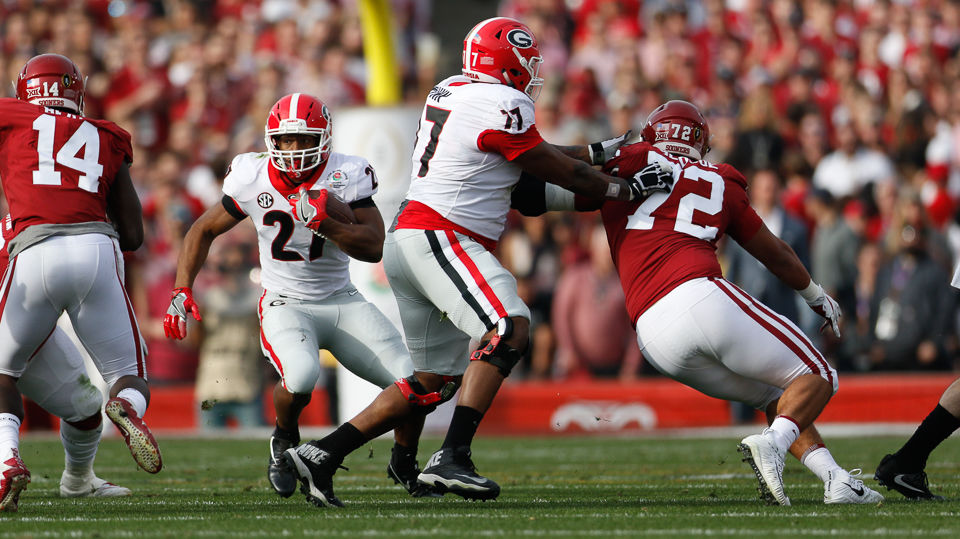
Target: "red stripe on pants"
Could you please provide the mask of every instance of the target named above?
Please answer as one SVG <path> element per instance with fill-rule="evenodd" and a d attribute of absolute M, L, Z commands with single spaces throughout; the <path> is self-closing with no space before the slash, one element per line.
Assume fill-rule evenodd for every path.
<path fill-rule="evenodd" d="M 462 246 L 457 239 L 454 232 L 447 230 L 445 233 L 457 258 L 462 262 L 488 301 L 493 307 L 500 318 L 504 318 L 508 316 L 507 312 L 498 298 L 472 259 L 467 255 Z"/>
<path fill-rule="evenodd" d="M 788 324 L 784 324 L 779 319 L 779 315 L 760 308 L 760 304 L 756 302 L 750 302 L 753 306 L 780 323 L 784 327 L 776 327 L 769 321 L 763 318 L 746 303 L 735 294 L 732 289 L 735 289 L 750 299 L 750 296 L 735 287 L 727 281 L 718 279 L 710 279 L 749 316 L 785 345 L 810 368 L 813 373 L 825 377 L 829 383 L 833 384 L 833 375 L 828 365 L 825 369 L 820 363 L 826 363 L 813 346 L 804 336 L 800 335 Z M 804 350 L 786 335 L 784 328 L 800 340 L 808 350 Z"/>

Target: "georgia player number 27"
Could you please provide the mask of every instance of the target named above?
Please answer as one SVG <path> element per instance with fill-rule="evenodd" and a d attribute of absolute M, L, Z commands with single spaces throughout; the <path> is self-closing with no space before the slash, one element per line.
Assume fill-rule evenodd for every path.
<path fill-rule="evenodd" d="M 657 154 L 650 152 L 648 165 L 658 160 L 674 166 L 679 163 L 680 167 L 674 169 L 675 178 L 674 189 L 669 192 L 657 192 L 648 197 L 628 219 L 626 228 L 640 230 L 652 230 L 656 218 L 651 214 L 679 191 L 687 190 L 680 184 L 680 179 L 691 180 L 695 182 L 704 181 L 711 185 L 709 198 L 692 192 L 685 193 L 678 202 L 674 227 L 675 231 L 691 235 L 708 242 L 716 238 L 718 228 L 714 226 L 703 226 L 694 223 L 694 210 L 710 215 L 715 215 L 722 210 L 724 191 L 724 180 L 717 172 L 704 168 L 697 164 L 693 166 L 686 166 L 689 160 L 683 157 L 676 158 L 676 162 L 669 161 Z"/>
<path fill-rule="evenodd" d="M 78 187 L 93 194 L 99 191 L 99 180 L 103 173 L 103 165 L 99 164 L 100 144 L 100 135 L 98 129 L 85 120 L 60 148 L 54 157 L 54 143 L 57 124 L 55 115 L 46 113 L 37 117 L 33 123 L 33 129 L 38 132 L 37 144 L 38 162 L 38 169 L 33 171 L 33 185 L 61 185 L 61 173 L 55 169 L 55 163 L 80 172 Z M 83 157 L 77 157 L 82 149 Z"/>

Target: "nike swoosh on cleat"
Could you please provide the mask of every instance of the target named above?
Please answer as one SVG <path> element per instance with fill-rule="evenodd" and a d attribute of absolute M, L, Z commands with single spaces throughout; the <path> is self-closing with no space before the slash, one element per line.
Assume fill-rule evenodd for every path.
<path fill-rule="evenodd" d="M 865 492 L 865 489 L 861 486 L 859 489 L 848 483 L 843 483 L 846 484 L 856 495 L 861 496 L 863 496 Z"/>
<path fill-rule="evenodd" d="M 894 475 L 894 482 L 899 485 L 906 488 L 911 490 L 922 494 L 923 490 L 919 489 L 908 484 L 900 478 L 904 477 L 902 474 Z"/>

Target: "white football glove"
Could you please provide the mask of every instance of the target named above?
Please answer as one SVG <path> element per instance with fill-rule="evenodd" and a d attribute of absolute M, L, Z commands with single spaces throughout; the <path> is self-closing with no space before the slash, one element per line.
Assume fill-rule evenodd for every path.
<path fill-rule="evenodd" d="M 603 141 L 590 144 L 588 147 L 591 164 L 596 165 L 602 165 L 615 156 L 620 147 L 624 145 L 626 141 L 632 136 L 632 130 L 629 130 L 625 133 L 617 137 Z"/>
<path fill-rule="evenodd" d="M 839 319 L 841 315 L 841 311 L 837 302 L 825 292 L 821 286 L 812 281 L 806 289 L 799 291 L 804 300 L 813 311 L 825 319 L 825 322 L 819 327 L 821 334 L 829 325 L 836 337 L 840 338 Z"/>

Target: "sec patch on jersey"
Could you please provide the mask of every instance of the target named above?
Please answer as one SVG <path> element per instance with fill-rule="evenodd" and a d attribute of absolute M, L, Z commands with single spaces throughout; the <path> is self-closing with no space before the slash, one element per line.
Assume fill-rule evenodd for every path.
<path fill-rule="evenodd" d="M 357 224 L 356 216 L 350 206 L 339 197 L 331 192 L 327 190 L 327 199 L 325 207 L 327 215 L 337 221 L 348 224 Z M 307 193 L 311 199 L 315 199 L 320 196 L 321 190 L 309 190 Z"/>

